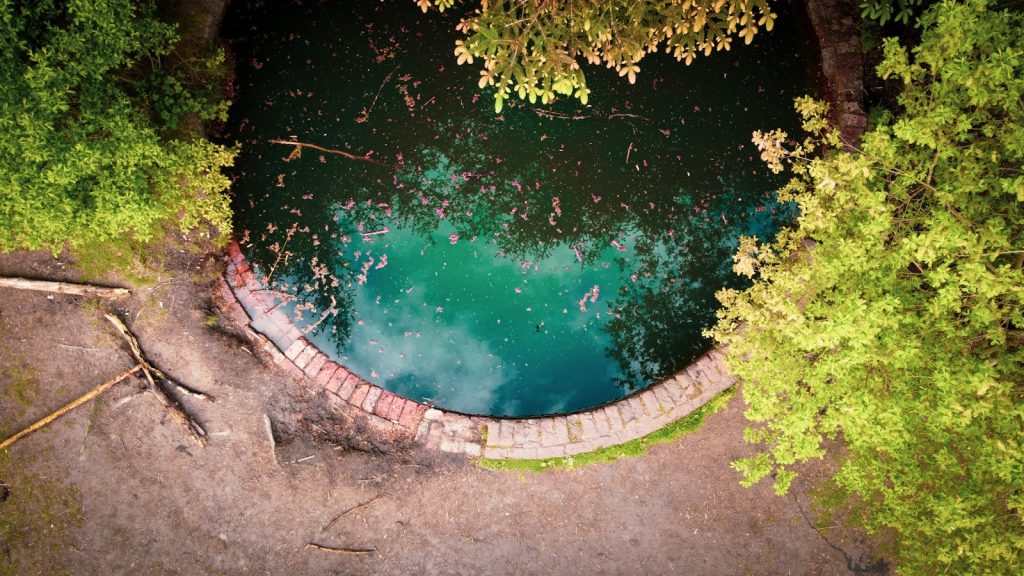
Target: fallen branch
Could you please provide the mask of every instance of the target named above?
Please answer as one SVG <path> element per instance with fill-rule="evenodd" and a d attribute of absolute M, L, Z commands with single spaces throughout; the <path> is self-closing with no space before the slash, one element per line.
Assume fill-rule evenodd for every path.
<path fill-rule="evenodd" d="M 552 110 L 540 108 L 532 108 L 535 114 L 539 116 L 551 119 L 559 119 L 576 121 L 591 118 L 597 118 L 609 120 L 619 118 L 627 118 L 643 120 L 651 123 L 651 119 L 638 114 L 628 113 L 613 113 L 605 115 L 602 113 L 596 113 L 591 115 L 569 114 Z"/>
<path fill-rule="evenodd" d="M 334 554 L 353 555 L 364 555 L 376 552 L 376 548 L 362 549 L 340 548 L 320 545 L 315 543 L 307 543 L 304 549 L 315 549 Z"/>
<path fill-rule="evenodd" d="M 319 145 L 292 140 L 270 139 L 268 143 L 290 145 L 297 147 L 288 158 L 292 158 L 301 155 L 301 148 L 306 147 L 321 151 L 326 153 L 338 155 L 354 160 L 362 161 L 381 166 L 387 166 L 387 165 L 370 157 L 369 154 L 357 155 L 341 150 L 323 147 Z"/>
<path fill-rule="evenodd" d="M 540 108 L 531 108 L 538 116 L 554 119 L 577 120 L 582 120 L 592 117 L 588 115 L 570 115 L 568 114 Z"/>
<path fill-rule="evenodd" d="M 344 511 L 339 514 L 320 530 L 321 533 L 329 529 L 343 517 L 355 511 L 371 504 L 379 499 L 381 495 L 378 495 L 368 501 L 350 508 Z"/>
<path fill-rule="evenodd" d="M 118 317 L 106 313 L 105 318 L 115 326 L 127 342 L 132 355 L 140 365 L 144 375 L 165 406 L 174 418 L 184 425 L 201 445 L 205 445 L 207 437 L 206 431 L 171 392 L 170 388 L 175 387 L 188 394 L 211 402 L 216 400 L 213 396 L 187 386 L 169 377 L 150 363 L 145 357 L 137 340 Z"/>
<path fill-rule="evenodd" d="M 13 277 L 0 277 L 0 287 L 16 289 L 50 292 L 83 296 L 92 296 L 108 298 L 119 298 L 127 296 L 131 293 L 129 289 L 93 285 L 51 281 L 35 280 Z"/>
<path fill-rule="evenodd" d="M 143 364 L 138 364 L 132 368 L 95 387 L 71 402 L 0 443 L 0 452 L 12 445 L 20 439 L 45 426 L 81 405 L 98 396 L 119 382 L 143 368 Z"/>

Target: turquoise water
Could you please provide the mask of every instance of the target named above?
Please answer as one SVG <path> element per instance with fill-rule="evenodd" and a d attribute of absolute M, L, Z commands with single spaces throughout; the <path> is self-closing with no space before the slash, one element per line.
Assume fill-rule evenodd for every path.
<path fill-rule="evenodd" d="M 368 380 L 404 396 L 467 413 L 518 416 L 575 411 L 614 400 L 677 371 L 709 347 L 700 331 L 714 322 L 716 289 L 742 285 L 730 268 L 739 235 L 769 236 L 793 217 L 792 208 L 775 202 L 773 190 L 781 183 L 762 166 L 749 137 L 752 130 L 795 126 L 791 98 L 811 91 L 810 63 L 794 17 L 784 12 L 774 33 L 687 67 L 659 54 L 647 58 L 633 87 L 604 69 L 586 69 L 592 90 L 590 107 L 563 100 L 548 106 L 509 105 L 495 116 L 490 91 L 477 89 L 478 67 L 456 65 L 452 51 L 458 14 L 421 14 L 412 2 L 277 3 L 233 1 L 223 32 L 235 51 L 238 78 L 227 138 L 244 144 L 235 172 L 236 235 L 259 275 L 279 294 L 282 307 L 320 348 Z M 281 144 L 270 140 L 301 141 L 329 150 Z"/>

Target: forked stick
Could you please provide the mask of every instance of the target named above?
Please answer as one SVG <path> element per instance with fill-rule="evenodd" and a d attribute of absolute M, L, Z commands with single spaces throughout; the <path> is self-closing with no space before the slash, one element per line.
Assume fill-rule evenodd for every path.
<path fill-rule="evenodd" d="M 119 318 L 110 314 L 105 314 L 106 319 L 115 326 L 127 342 L 132 355 L 140 365 L 144 375 L 172 416 L 187 428 L 195 439 L 202 445 L 206 444 L 207 433 L 194 417 L 189 414 L 185 407 L 171 392 L 168 388 L 174 385 L 189 394 L 213 402 L 214 398 L 207 394 L 184 385 L 172 379 L 151 364 L 144 356 L 138 341 Z"/>

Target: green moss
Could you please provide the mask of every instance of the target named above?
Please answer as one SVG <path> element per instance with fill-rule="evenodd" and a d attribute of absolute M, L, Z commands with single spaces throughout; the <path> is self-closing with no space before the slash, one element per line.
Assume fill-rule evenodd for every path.
<path fill-rule="evenodd" d="M 80 502 L 80 494 L 75 486 L 59 481 L 59 475 L 30 473 L 14 463 L 10 453 L 0 451 L 0 480 L 10 491 L 6 500 L 0 503 L 0 576 L 10 576 L 32 574 L 56 575 L 69 573 L 63 562 L 62 555 L 69 529 L 80 524 L 84 518 Z"/>
<path fill-rule="evenodd" d="M 35 394 L 36 384 L 36 374 L 34 369 L 18 365 L 9 367 L 10 384 L 4 389 L 3 396 L 14 400 L 23 407 L 29 406 Z"/>
<path fill-rule="evenodd" d="M 136 286 L 154 285 L 163 269 L 161 252 L 158 248 L 163 238 L 162 232 L 154 232 L 157 236 L 152 240 L 145 242 L 139 241 L 127 236 L 116 240 L 101 242 L 94 242 L 75 248 L 72 252 L 77 268 L 87 280 L 94 281 L 106 280 L 111 274 L 115 274 L 131 285 Z"/>
<path fill-rule="evenodd" d="M 610 463 L 624 457 L 638 456 L 644 454 L 651 446 L 674 441 L 698 429 L 709 415 L 716 413 L 725 407 L 734 392 L 734 388 L 730 388 L 685 417 L 643 437 L 615 446 L 600 449 L 572 456 L 546 459 L 493 459 L 483 458 L 478 462 L 481 467 L 492 470 L 525 470 L 539 472 L 555 468 L 573 468 L 595 463 Z"/>
<path fill-rule="evenodd" d="M 13 431 L 9 429 L 10 421 L 22 418 L 27 410 L 37 398 L 38 394 L 37 378 L 35 370 L 25 365 L 23 359 L 16 355 L 9 354 L 5 355 L 0 350 L 0 366 L 6 365 L 6 369 L 0 372 L 0 437 L 5 437 Z M 4 325 L 0 322 L 0 333 L 3 333 Z"/>

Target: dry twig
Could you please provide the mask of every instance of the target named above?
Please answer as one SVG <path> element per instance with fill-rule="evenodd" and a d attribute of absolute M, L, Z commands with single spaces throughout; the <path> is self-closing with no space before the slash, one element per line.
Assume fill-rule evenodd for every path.
<path fill-rule="evenodd" d="M 329 529 L 343 517 L 355 511 L 371 504 L 379 499 L 381 495 L 378 495 L 368 501 L 345 510 L 332 519 L 327 525 L 320 529 L 321 533 Z"/>
<path fill-rule="evenodd" d="M 22 438 L 43 427 L 106 391 L 114 385 L 143 368 L 143 364 L 138 364 L 132 368 L 95 387 L 71 402 L 0 443 L 0 451 L 4 450 Z"/>
<path fill-rule="evenodd" d="M 387 166 L 386 164 L 370 157 L 369 154 L 357 155 L 341 150 L 324 147 L 319 145 L 292 140 L 270 139 L 268 143 L 289 145 L 296 146 L 289 158 L 299 157 L 302 147 L 307 147 L 331 154 L 339 155 L 349 159 L 368 162 L 380 166 Z"/>
<path fill-rule="evenodd" d="M 353 555 L 364 555 L 376 552 L 376 548 L 363 549 L 341 548 L 321 545 L 314 543 L 307 543 L 304 549 L 315 549 L 334 554 Z"/>

